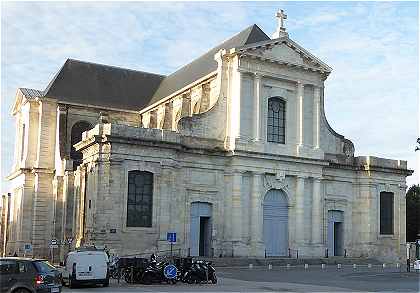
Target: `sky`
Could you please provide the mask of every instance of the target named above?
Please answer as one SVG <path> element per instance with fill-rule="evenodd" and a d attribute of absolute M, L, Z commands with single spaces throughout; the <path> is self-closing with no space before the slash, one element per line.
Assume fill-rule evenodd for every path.
<path fill-rule="evenodd" d="M 325 100 L 326 116 L 333 129 L 354 142 L 356 155 L 369 155 L 394 159 L 407 160 L 409 168 L 415 170 L 415 174 L 407 179 L 408 185 L 419 183 L 420 161 L 414 151 L 416 139 L 419 135 L 419 91 L 418 2 L 169 2 L 56 2 L 1 2 L 1 13 L 1 193 L 7 192 L 11 186 L 4 178 L 11 172 L 14 150 L 15 126 L 11 111 L 17 88 L 26 87 L 43 90 L 67 58 L 71 58 L 162 74 L 169 74 L 250 25 L 255 23 L 270 36 L 275 30 L 277 23 L 274 15 L 279 8 L 284 9 L 288 17 L 285 23 L 290 38 L 332 67 L 333 71 L 325 83 Z"/>

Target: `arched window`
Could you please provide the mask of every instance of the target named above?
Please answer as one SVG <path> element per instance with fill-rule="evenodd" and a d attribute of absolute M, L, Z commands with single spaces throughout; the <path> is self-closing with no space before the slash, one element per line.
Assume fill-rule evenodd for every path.
<path fill-rule="evenodd" d="M 82 134 L 83 132 L 92 128 L 91 124 L 87 122 L 83 121 L 79 121 L 73 125 L 71 132 L 71 148 L 70 157 L 73 161 L 73 170 L 76 170 L 78 165 L 79 166 L 82 162 L 83 158 L 83 155 L 81 151 L 76 151 L 74 147 L 74 145 L 82 140 Z"/>
<path fill-rule="evenodd" d="M 148 172 L 144 171 L 128 171 L 128 188 L 127 211 L 127 227 L 152 227 L 152 218 L 153 196 L 153 173 Z"/>
<path fill-rule="evenodd" d="M 391 192 L 381 192 L 380 195 L 380 234 L 387 235 L 392 235 L 393 233 L 393 211 L 394 203 L 393 205 L 394 198 L 394 194 Z"/>
<path fill-rule="evenodd" d="M 280 143 L 285 144 L 285 101 L 277 97 L 273 97 L 268 100 L 268 106 L 267 129 L 267 141 L 269 142 Z"/>

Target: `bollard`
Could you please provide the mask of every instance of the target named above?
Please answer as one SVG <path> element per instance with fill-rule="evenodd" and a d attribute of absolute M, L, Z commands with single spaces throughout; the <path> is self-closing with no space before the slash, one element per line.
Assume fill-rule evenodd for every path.
<path fill-rule="evenodd" d="M 324 271 L 325 267 L 325 264 L 321 264 L 321 267 Z"/>
<path fill-rule="evenodd" d="M 188 255 L 186 256 L 190 257 L 190 250 L 192 249 L 188 248 Z"/>
<path fill-rule="evenodd" d="M 341 269 L 341 264 L 337 264 L 337 269 Z"/>
<path fill-rule="evenodd" d="M 372 264 L 369 263 L 368 266 L 368 268 L 372 268 Z"/>
<path fill-rule="evenodd" d="M 289 263 L 288 265 L 287 263 L 286 267 L 289 271 L 291 265 Z"/>
<path fill-rule="evenodd" d="M 308 269 L 309 266 L 307 265 L 309 264 L 305 264 L 304 266 L 305 270 Z"/>
<path fill-rule="evenodd" d="M 384 268 L 386 268 L 386 264 L 384 262 L 382 266 Z"/>
<path fill-rule="evenodd" d="M 296 251 L 296 259 L 300 258 L 299 257 L 299 254 L 297 249 Z"/>
<path fill-rule="evenodd" d="M 288 248 L 288 257 L 291 258 L 291 250 L 292 249 Z"/>
<path fill-rule="evenodd" d="M 329 252 L 327 247 L 325 250 L 325 257 L 328 258 L 329 256 Z"/>
<path fill-rule="evenodd" d="M 264 256 L 264 258 L 267 258 L 267 254 L 265 249 Z"/>
<path fill-rule="evenodd" d="M 344 258 L 348 257 L 347 256 L 347 251 L 348 250 L 344 249 Z"/>
<path fill-rule="evenodd" d="M 249 264 L 249 269 L 253 269 L 253 264 Z"/>
<path fill-rule="evenodd" d="M 353 269 L 357 269 L 357 265 L 355 264 L 353 264 Z"/>
<path fill-rule="evenodd" d="M 268 267 L 269 270 L 273 269 L 272 268 L 272 264 L 269 264 Z"/>

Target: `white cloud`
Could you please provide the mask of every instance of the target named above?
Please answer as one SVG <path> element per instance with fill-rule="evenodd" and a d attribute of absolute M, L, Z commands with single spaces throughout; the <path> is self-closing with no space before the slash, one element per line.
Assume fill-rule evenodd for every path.
<path fill-rule="evenodd" d="M 87 3 L 79 2 L 51 3 L 45 2 L 2 2 L 1 61 L 2 130 L 14 129 L 14 123 L 8 112 L 12 104 L 16 88 L 21 86 L 44 89 L 48 82 L 68 57 L 159 73 L 167 74 L 202 54 L 227 38 L 254 23 L 269 29 L 265 32 L 270 35 L 275 26 L 274 12 L 279 8 L 277 3 L 259 3 L 255 2 L 227 3 L 211 2 L 207 3 L 181 2 L 172 3 L 154 2 Z M 346 3 L 330 3 L 284 2 L 288 19 L 286 24 L 291 37 L 335 69 L 326 82 L 326 107 L 328 120 L 336 130 L 354 141 L 358 153 L 409 160 L 409 167 L 417 168 L 413 151 L 417 130 L 418 90 L 418 15 L 412 12 L 416 4 L 356 2 Z M 2 176 L 10 171 L 13 146 L 9 132 L 2 132 Z"/>

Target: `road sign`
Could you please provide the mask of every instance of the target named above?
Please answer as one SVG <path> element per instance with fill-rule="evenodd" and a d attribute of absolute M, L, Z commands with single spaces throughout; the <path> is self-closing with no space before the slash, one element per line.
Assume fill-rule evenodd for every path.
<path fill-rule="evenodd" d="M 58 248 L 58 246 L 59 244 L 57 239 L 51 239 L 49 244 L 49 248 Z"/>
<path fill-rule="evenodd" d="M 28 243 L 24 244 L 24 252 L 27 253 L 28 253 L 32 252 L 32 245 L 31 243 Z"/>
<path fill-rule="evenodd" d="M 165 266 L 164 270 L 164 274 L 166 278 L 171 279 L 175 279 L 177 275 L 177 269 L 175 265 L 170 264 L 170 265 Z"/>
<path fill-rule="evenodd" d="M 67 244 L 71 245 L 73 241 L 73 238 L 67 238 L 67 242 L 66 240 Z"/>
<path fill-rule="evenodd" d="M 167 235 L 167 241 L 171 243 L 176 243 L 176 233 L 174 232 L 168 232 Z"/>

